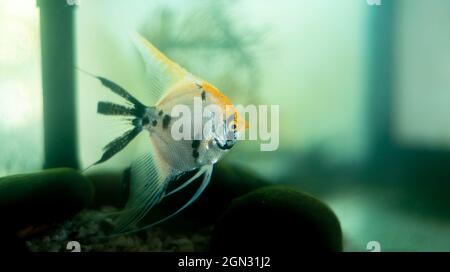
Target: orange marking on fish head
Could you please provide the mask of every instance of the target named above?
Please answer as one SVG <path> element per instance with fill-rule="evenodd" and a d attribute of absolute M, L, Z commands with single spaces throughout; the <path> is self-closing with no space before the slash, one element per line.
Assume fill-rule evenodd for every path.
<path fill-rule="evenodd" d="M 234 115 L 233 118 L 234 124 L 235 124 L 238 131 L 242 129 L 248 129 L 248 124 L 245 119 L 240 116 L 229 99 L 215 87 L 207 82 L 203 82 L 201 85 L 202 89 L 203 89 L 209 94 L 215 98 L 218 102 L 218 104 L 226 113 L 229 117 L 232 113 Z"/>
<path fill-rule="evenodd" d="M 244 130 L 249 128 L 249 126 L 245 119 L 241 117 L 241 116 L 236 110 L 234 118 L 234 122 L 236 125 L 236 130 L 239 131 Z"/>
<path fill-rule="evenodd" d="M 206 91 L 206 92 L 217 100 L 217 103 L 224 111 L 227 106 L 233 106 L 230 100 L 214 86 L 206 82 L 203 82 L 201 85 L 202 89 Z"/>

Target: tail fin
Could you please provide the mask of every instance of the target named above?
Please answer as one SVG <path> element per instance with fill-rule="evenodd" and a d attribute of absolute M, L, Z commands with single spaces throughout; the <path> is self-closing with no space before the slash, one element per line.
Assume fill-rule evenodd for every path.
<path fill-rule="evenodd" d="M 131 116 L 136 117 L 129 120 L 133 128 L 129 130 L 106 145 L 103 149 L 104 152 L 101 158 L 95 163 L 92 165 L 96 165 L 106 161 L 112 157 L 128 145 L 143 129 L 141 120 L 146 113 L 147 107 L 140 102 L 126 90 L 112 81 L 102 77 L 94 75 L 81 69 L 77 68 L 79 70 L 99 80 L 104 86 L 108 88 L 114 93 L 120 96 L 132 104 L 132 106 L 125 106 L 109 102 L 102 101 L 98 103 L 97 112 L 104 115 L 114 115 Z M 90 168 L 91 164 L 86 170 Z"/>
<path fill-rule="evenodd" d="M 115 139 L 108 144 L 103 148 L 104 152 L 100 160 L 99 160 L 93 165 L 96 165 L 106 161 L 116 154 L 129 144 L 142 130 L 142 126 L 135 126 L 134 128 L 129 130 L 126 132 L 121 136 Z"/>
<path fill-rule="evenodd" d="M 126 100 L 132 103 L 136 112 L 136 115 L 142 116 L 145 112 L 146 106 L 141 103 L 133 96 L 123 88 L 115 83 L 105 78 L 98 76 L 96 76 L 104 86 L 108 88 L 113 92 L 120 96 Z"/>
<path fill-rule="evenodd" d="M 144 105 L 127 91 L 122 87 L 115 83 L 110 80 L 100 76 L 95 75 L 84 70 L 79 68 L 76 68 L 80 71 L 99 80 L 102 84 L 103 85 L 109 89 L 114 93 L 120 96 L 129 102 L 131 102 L 136 113 L 132 115 L 137 115 L 138 117 L 142 116 L 145 112 L 146 108 L 146 106 Z"/>
<path fill-rule="evenodd" d="M 98 103 L 97 111 L 99 114 L 108 115 L 112 115 L 133 116 L 137 116 L 138 115 L 135 108 L 132 108 L 117 104 L 116 104 L 109 102 L 104 102 L 102 101 Z"/>

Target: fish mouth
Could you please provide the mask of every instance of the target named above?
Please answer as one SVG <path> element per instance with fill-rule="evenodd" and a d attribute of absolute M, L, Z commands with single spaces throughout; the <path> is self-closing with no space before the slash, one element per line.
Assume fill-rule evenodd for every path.
<path fill-rule="evenodd" d="M 225 144 L 221 144 L 219 140 L 216 138 L 214 138 L 214 140 L 217 146 L 222 150 L 228 150 L 232 148 L 235 144 L 235 141 L 231 140 L 226 140 Z"/>

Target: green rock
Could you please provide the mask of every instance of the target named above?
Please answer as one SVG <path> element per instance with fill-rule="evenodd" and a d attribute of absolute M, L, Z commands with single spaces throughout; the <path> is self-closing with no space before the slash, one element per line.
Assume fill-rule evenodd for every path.
<path fill-rule="evenodd" d="M 82 176 L 78 171 L 64 168 L 58 168 L 31 174 L 22 174 L 0 178 L 0 212 L 2 219 L 2 230 L 17 231 L 26 228 L 37 228 L 59 222 L 72 216 L 87 206 L 91 202 L 94 192 L 91 182 Z"/>
<path fill-rule="evenodd" d="M 103 206 L 112 206 L 118 208 L 122 207 L 126 204 L 127 196 L 127 190 L 124 189 L 126 182 L 123 182 L 124 174 L 120 172 L 108 172 L 104 171 L 100 172 L 91 173 L 85 176 L 92 182 L 95 191 L 95 195 L 93 200 L 91 204 L 91 208 L 100 208 Z"/>
<path fill-rule="evenodd" d="M 322 202 L 311 196 L 286 187 L 272 186 L 256 190 L 234 200 L 230 206 L 223 214 L 215 226 L 212 235 L 210 246 L 213 252 L 227 252 L 231 253 L 242 252 L 269 252 L 308 251 L 333 252 L 342 251 L 342 234 L 339 221 L 333 212 Z"/>

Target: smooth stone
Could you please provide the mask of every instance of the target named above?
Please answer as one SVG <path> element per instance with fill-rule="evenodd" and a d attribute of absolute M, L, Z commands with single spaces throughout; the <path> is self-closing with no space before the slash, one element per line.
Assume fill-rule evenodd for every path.
<path fill-rule="evenodd" d="M 30 174 L 22 174 L 0 178 L 0 213 L 2 217 L 2 229 L 10 231 L 21 231 L 22 235 L 26 236 L 31 233 L 44 229 L 54 223 L 60 222 L 74 215 L 84 208 L 88 206 L 92 199 L 94 194 L 93 186 L 89 180 L 84 177 L 76 170 L 65 168 L 58 168 Z"/>
<path fill-rule="evenodd" d="M 126 177 L 130 171 L 126 170 L 125 173 L 120 172 L 106 171 L 101 171 L 97 172 L 89 173 L 85 176 L 92 182 L 95 192 L 94 198 L 91 204 L 90 208 L 98 209 L 104 206 L 112 206 L 118 208 L 123 207 L 126 203 L 128 191 L 126 189 L 127 182 L 124 182 L 124 176 Z"/>
<path fill-rule="evenodd" d="M 212 235 L 210 247 L 213 252 L 226 252 L 230 253 L 245 252 L 290 252 L 295 251 L 334 252 L 342 251 L 342 233 L 339 221 L 336 216 L 329 207 L 319 200 L 309 195 L 284 186 L 272 186 L 259 189 L 234 200 L 230 206 L 223 214 L 215 226 Z"/>

